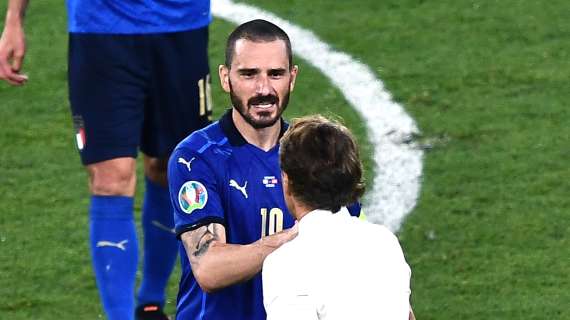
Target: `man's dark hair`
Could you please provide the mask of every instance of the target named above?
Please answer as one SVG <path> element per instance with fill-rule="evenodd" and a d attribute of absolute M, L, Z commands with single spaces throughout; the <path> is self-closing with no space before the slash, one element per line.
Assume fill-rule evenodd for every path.
<path fill-rule="evenodd" d="M 268 21 L 260 19 L 256 19 L 239 25 L 229 36 L 226 44 L 225 65 L 230 69 L 234 54 L 236 41 L 240 39 L 245 39 L 254 42 L 269 42 L 277 40 L 283 40 L 286 45 L 287 54 L 289 62 L 289 68 L 292 68 L 292 52 L 290 39 L 286 33 L 278 26 Z"/>
<path fill-rule="evenodd" d="M 280 153 L 280 164 L 282 171 L 288 175 L 288 188 L 295 198 L 312 209 L 324 209 L 336 212 L 343 206 L 356 202 L 364 193 L 363 169 L 355 139 L 349 130 L 339 123 L 318 115 L 296 119 L 281 140 Z"/>

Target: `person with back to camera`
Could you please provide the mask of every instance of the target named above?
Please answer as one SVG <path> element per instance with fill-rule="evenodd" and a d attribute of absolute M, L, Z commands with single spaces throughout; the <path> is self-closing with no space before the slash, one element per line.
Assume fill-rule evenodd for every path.
<path fill-rule="evenodd" d="M 269 320 L 291 319 L 302 320 L 322 319 L 333 320 L 359 319 L 376 319 L 404 320 L 415 319 L 409 303 L 410 292 L 410 270 L 397 239 L 387 228 L 354 218 L 347 211 L 345 206 L 359 199 L 364 192 L 363 171 L 355 139 L 347 128 L 338 123 L 319 116 L 309 116 L 295 120 L 281 140 L 280 163 L 285 201 L 290 212 L 298 222 L 298 236 L 274 251 L 265 260 L 263 266 L 263 281 L 264 303 Z"/>

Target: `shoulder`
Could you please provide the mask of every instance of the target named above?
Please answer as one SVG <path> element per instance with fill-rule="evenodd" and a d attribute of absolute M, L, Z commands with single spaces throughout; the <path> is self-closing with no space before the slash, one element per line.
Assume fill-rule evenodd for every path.
<path fill-rule="evenodd" d="M 278 267 L 282 266 L 282 262 L 287 260 L 289 256 L 290 256 L 295 252 L 291 248 L 291 243 L 297 239 L 294 239 L 289 242 L 284 244 L 280 247 L 268 255 L 264 261 L 263 266 L 265 269 L 265 266 L 274 267 Z"/>
<path fill-rule="evenodd" d="M 281 270 L 290 273 L 291 271 L 296 269 L 289 266 L 296 261 L 301 261 L 300 257 L 302 254 L 301 249 L 304 249 L 300 243 L 299 237 L 298 237 L 284 244 L 280 247 L 267 256 L 263 264 L 263 271 L 265 272 L 266 268 L 271 271 L 277 271 Z"/>
<path fill-rule="evenodd" d="M 178 144 L 172 153 L 170 161 L 178 161 L 178 157 L 196 157 L 209 162 L 217 163 L 221 160 L 230 156 L 232 152 L 231 146 L 228 142 L 228 139 L 221 128 L 218 121 L 200 130 L 195 131 Z"/>
<path fill-rule="evenodd" d="M 210 149 L 217 147 L 221 147 L 227 145 L 227 138 L 220 126 L 219 121 L 217 121 L 202 129 L 195 131 L 180 142 L 175 149 L 175 151 L 182 149 L 187 151 L 199 153 L 201 154 L 204 153 Z"/>
<path fill-rule="evenodd" d="M 365 227 L 362 229 L 365 234 L 366 240 L 363 242 L 372 249 L 374 249 L 382 258 L 383 264 L 385 267 L 394 266 L 400 266 L 407 263 L 401 246 L 399 240 L 396 235 L 385 226 L 366 222 L 362 223 Z"/>
<path fill-rule="evenodd" d="M 351 217 L 351 223 L 352 231 L 360 234 L 372 243 L 376 244 L 380 243 L 384 246 L 390 246 L 399 245 L 398 239 L 394 233 L 389 230 L 386 226 L 362 220 L 357 218 Z"/>
<path fill-rule="evenodd" d="M 227 159 L 232 155 L 232 150 L 223 132 L 217 122 L 216 122 L 200 130 L 194 132 L 179 143 L 170 156 L 168 164 L 168 179 L 171 190 L 178 190 L 186 181 L 199 181 L 202 185 L 211 184 L 215 184 L 218 178 L 223 176 L 227 166 Z"/>
<path fill-rule="evenodd" d="M 391 231 L 384 225 L 374 224 L 370 222 L 362 221 L 364 225 L 366 225 L 369 229 L 369 233 L 372 234 L 378 238 L 378 240 L 384 243 L 388 246 L 395 246 L 399 247 L 399 243 L 398 239 L 395 234 Z"/>

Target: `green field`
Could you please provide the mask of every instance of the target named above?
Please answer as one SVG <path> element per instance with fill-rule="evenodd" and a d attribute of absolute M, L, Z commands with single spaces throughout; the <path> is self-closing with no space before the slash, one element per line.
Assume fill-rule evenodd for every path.
<path fill-rule="evenodd" d="M 421 195 L 416 209 L 407 217 L 399 236 L 412 270 L 412 302 L 418 319 L 569 319 L 570 285 L 570 122 L 568 79 L 570 72 L 570 2 L 561 0 L 543 1 L 522 0 L 486 1 L 363 0 L 345 1 L 258 1 L 248 1 L 312 31 L 335 48 L 348 53 L 370 67 L 417 122 L 422 134 L 419 138 L 434 141 L 434 147 L 425 153 Z M 24 68 L 30 79 L 26 87 L 14 88 L 0 83 L 0 298 L 0 319 L 95 319 L 103 317 L 92 273 L 88 246 L 87 183 L 76 149 L 67 99 L 66 72 L 66 20 L 63 1 L 43 0 L 31 1 L 26 24 L 28 51 Z M 301 60 L 301 70 L 287 117 L 317 112 L 340 114 L 359 137 L 365 153 L 369 180 L 373 171 L 363 122 L 328 80 Z M 216 18 L 210 29 L 211 71 L 223 60 L 223 44 L 233 26 Z M 213 78 L 215 115 L 220 116 L 230 100 L 220 91 L 217 76 Z M 173 314 L 178 272 L 172 279 L 168 309 Z M 136 206 L 139 215 L 141 200 L 139 195 Z M 5 1 L 1 2 L 0 12 L 5 12 Z"/>

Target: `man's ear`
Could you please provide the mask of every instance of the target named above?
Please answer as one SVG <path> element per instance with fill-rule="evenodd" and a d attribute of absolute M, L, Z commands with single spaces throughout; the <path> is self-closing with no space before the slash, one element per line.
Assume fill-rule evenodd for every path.
<path fill-rule="evenodd" d="M 283 193 L 288 195 L 290 194 L 289 187 L 289 180 L 287 175 L 283 170 L 281 173 L 282 181 Z"/>
<path fill-rule="evenodd" d="M 224 91 L 228 93 L 230 92 L 230 82 L 229 75 L 230 71 L 228 67 L 224 65 L 219 65 L 219 70 L 218 68 L 219 73 L 220 83 Z"/>
<path fill-rule="evenodd" d="M 291 70 L 291 76 L 290 87 L 290 91 L 293 91 L 295 86 L 296 77 L 298 73 L 298 66 L 296 65 L 294 65 Z"/>

